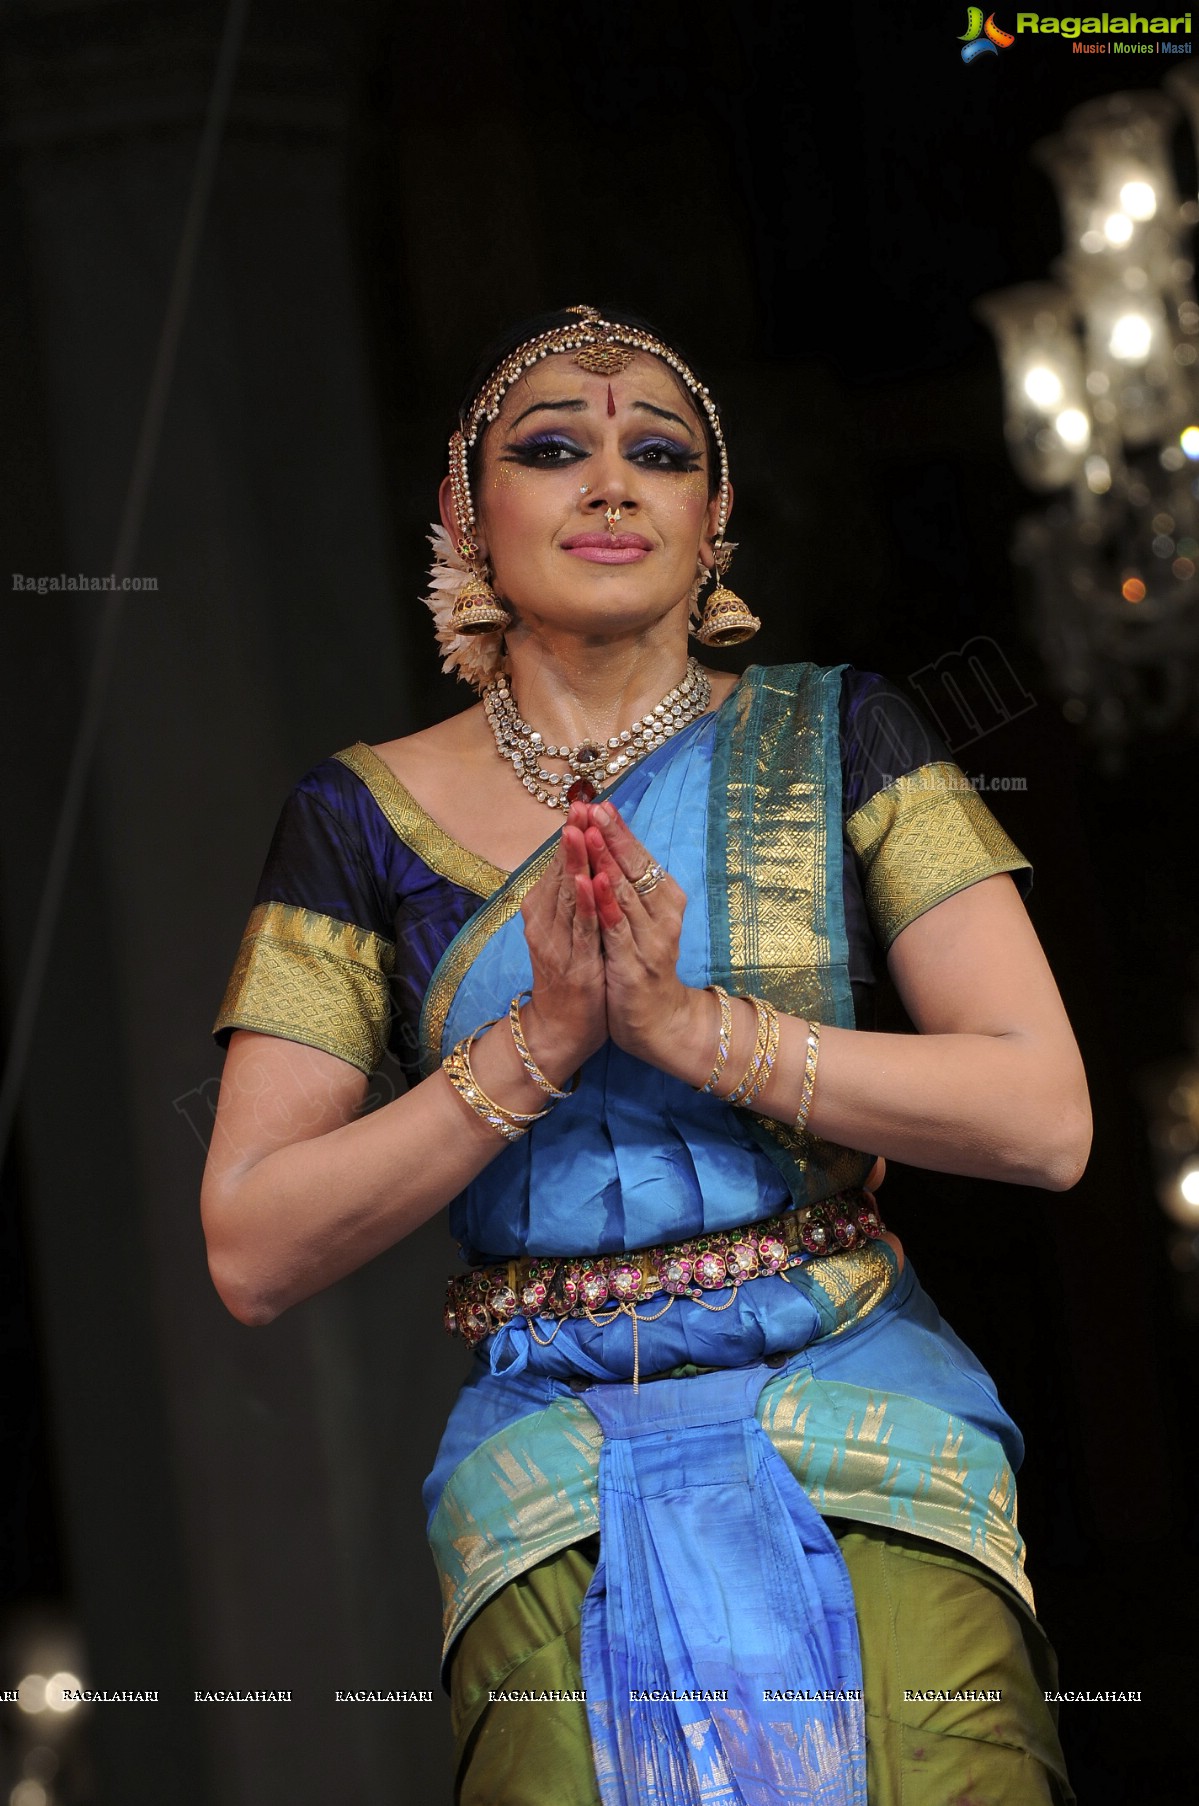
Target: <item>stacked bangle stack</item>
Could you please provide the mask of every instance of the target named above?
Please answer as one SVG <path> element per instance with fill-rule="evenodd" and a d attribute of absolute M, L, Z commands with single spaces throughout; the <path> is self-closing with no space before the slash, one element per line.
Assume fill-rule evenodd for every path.
<path fill-rule="evenodd" d="M 554 1085 L 538 1065 L 527 1044 L 521 1020 L 521 1004 L 532 994 L 525 990 L 512 998 L 507 1016 L 517 1054 L 525 1073 L 548 1100 L 542 1110 L 526 1113 L 515 1112 L 496 1102 L 481 1088 L 471 1068 L 470 1051 L 480 1036 L 500 1019 L 491 1019 L 458 1042 L 443 1060 L 443 1069 L 455 1090 L 474 1113 L 508 1141 L 516 1141 L 578 1086 L 578 1072 L 565 1089 Z M 755 995 L 744 998 L 754 1008 L 756 1029 L 754 1047 L 746 1069 L 722 1100 L 740 1108 L 750 1108 L 769 1085 L 777 1058 L 780 1038 L 780 1014 L 770 1002 Z M 708 986 L 719 1002 L 720 1017 L 714 1066 L 706 1082 L 698 1088 L 701 1093 L 719 1095 L 715 1090 L 725 1073 L 732 1046 L 732 1000 L 723 986 Z M 802 1137 L 807 1137 L 819 1053 L 820 1025 L 809 1020 L 801 1098 L 793 1129 Z"/>
<path fill-rule="evenodd" d="M 520 1139 L 534 1122 L 547 1115 L 549 1106 L 535 1113 L 515 1113 L 491 1099 L 478 1084 L 470 1065 L 470 1050 L 484 1029 L 492 1026 L 497 1019 L 492 1019 L 457 1043 L 443 1061 L 443 1068 L 454 1089 L 480 1118 L 510 1142 Z"/>
<path fill-rule="evenodd" d="M 457 1043 L 443 1059 L 442 1067 L 452 1087 L 477 1116 L 509 1142 L 520 1140 L 533 1124 L 547 1116 L 553 1105 L 570 1095 L 579 1082 L 577 1072 L 567 1089 L 557 1088 L 541 1070 L 528 1048 L 520 1018 L 521 1003 L 531 994 L 523 991 L 513 998 L 508 1011 L 508 1020 L 517 1052 L 526 1073 L 549 1100 L 543 1109 L 530 1113 L 513 1112 L 484 1093 L 474 1074 L 470 1062 L 471 1049 L 480 1036 L 501 1019 L 490 1019 Z"/>
<path fill-rule="evenodd" d="M 723 1101 L 744 1108 L 749 1108 L 765 1089 L 771 1077 L 778 1052 L 780 1029 L 778 1012 L 767 1000 L 751 995 L 743 999 L 754 1008 L 756 1020 L 755 1046 L 748 1064 L 734 1088 L 723 1096 Z M 725 1071 L 732 1046 L 732 999 L 722 986 L 715 984 L 707 987 L 716 996 L 720 1009 L 716 1056 L 710 1076 L 699 1089 L 702 1094 L 713 1094 Z M 820 1025 L 809 1020 L 801 1098 L 794 1126 L 795 1131 L 806 1138 L 808 1117 L 811 1109 L 819 1050 Z"/>

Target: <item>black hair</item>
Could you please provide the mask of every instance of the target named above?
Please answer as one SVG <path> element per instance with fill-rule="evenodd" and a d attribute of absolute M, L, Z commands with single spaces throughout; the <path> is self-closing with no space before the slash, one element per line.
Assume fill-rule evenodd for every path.
<path fill-rule="evenodd" d="M 475 401 L 490 377 L 519 347 L 547 332 L 581 323 L 578 315 L 566 309 L 559 309 L 529 317 L 511 327 L 493 342 L 476 365 L 465 391 L 459 413 L 459 424 L 463 429 Z M 675 337 L 662 331 L 642 315 L 626 308 L 599 306 L 598 311 L 604 320 L 644 333 L 670 348 L 695 373 L 695 367 Z M 693 396 L 692 404 L 700 420 L 708 455 L 709 495 L 717 494 L 721 471 L 720 455 L 706 410 Z M 472 482 L 477 481 L 481 436 L 470 454 L 470 471 Z"/>

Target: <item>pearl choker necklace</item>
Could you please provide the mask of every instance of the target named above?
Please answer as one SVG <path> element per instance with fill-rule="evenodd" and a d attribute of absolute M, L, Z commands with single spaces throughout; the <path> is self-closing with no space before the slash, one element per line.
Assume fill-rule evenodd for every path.
<path fill-rule="evenodd" d="M 501 757 L 510 762 L 527 791 L 550 808 L 566 809 L 577 796 L 589 801 L 597 790 L 708 710 L 711 692 L 709 680 L 694 658 L 689 658 L 684 678 L 651 710 L 602 744 L 587 739 L 574 747 L 550 745 L 523 720 L 512 697 L 506 676 L 499 676 L 484 693 L 484 707 Z M 540 762 L 546 758 L 566 761 L 566 772 L 548 772 Z"/>

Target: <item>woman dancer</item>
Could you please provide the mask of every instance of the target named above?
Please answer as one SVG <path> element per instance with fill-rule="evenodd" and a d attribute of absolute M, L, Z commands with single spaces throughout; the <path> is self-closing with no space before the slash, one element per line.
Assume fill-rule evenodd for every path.
<path fill-rule="evenodd" d="M 880 680 L 839 667 L 752 668 L 739 681 L 688 659 L 687 643 L 732 644 L 759 623 L 725 583 L 732 490 L 716 402 L 670 343 L 632 315 L 586 307 L 522 325 L 479 371 L 451 442 L 431 600 L 447 664 L 482 691 L 483 703 L 415 736 L 344 751 L 303 778 L 285 808 L 216 1029 L 230 1046 L 202 1204 L 213 1278 L 231 1312 L 257 1325 L 351 1272 L 445 1207 L 468 1273 L 451 1283 L 445 1322 L 477 1351 L 427 1487 L 464 1802 L 855 1802 L 1071 1799 L 1044 1692 L 1053 1660 L 1034 1618 L 1014 1509 L 1020 1439 L 983 1370 L 935 1311 L 864 1189 L 880 1155 L 936 1170 L 1065 1190 L 1080 1175 L 1091 1135 L 1085 1083 L 1068 1021 L 1019 896 L 1027 864 L 907 702 Z M 869 1025 L 874 962 L 884 956 L 917 1034 L 878 1034 Z M 363 1117 L 366 1080 L 389 1043 L 410 1068 L 407 1093 Z"/>

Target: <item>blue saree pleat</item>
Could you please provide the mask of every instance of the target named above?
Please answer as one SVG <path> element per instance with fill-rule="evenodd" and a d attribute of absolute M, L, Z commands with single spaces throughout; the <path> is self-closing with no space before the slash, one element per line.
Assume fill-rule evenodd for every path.
<path fill-rule="evenodd" d="M 502 1153 L 450 1208 L 451 1231 L 471 1263 L 520 1252 L 553 1254 L 644 1246 L 765 1218 L 791 1201 L 788 1181 L 761 1156 L 757 1133 L 744 1114 L 608 1044 L 584 1064 L 577 1090 L 527 1137 Z M 688 897 L 678 966 L 685 983 L 703 986 L 712 976 L 706 876 L 708 803 L 719 723 L 705 716 L 633 769 L 611 793 L 632 830 L 678 881 Z M 530 983 L 529 955 L 516 902 L 526 873 L 544 859 L 544 850 L 469 922 L 443 957 L 430 990 L 448 997 L 439 1021 L 427 1003 L 424 1028 L 428 1069 L 461 1037 L 506 1010 L 508 999 Z"/>
<path fill-rule="evenodd" d="M 611 1806 L 865 1806 L 865 1749 L 859 1648 L 852 1589 L 836 1542 L 762 1431 L 754 1413 L 758 1394 L 774 1372 L 760 1366 L 647 1385 L 598 1387 L 582 1395 L 604 1431 L 599 1473 L 601 1559 L 583 1607 L 582 1663 L 601 1799 Z"/>

